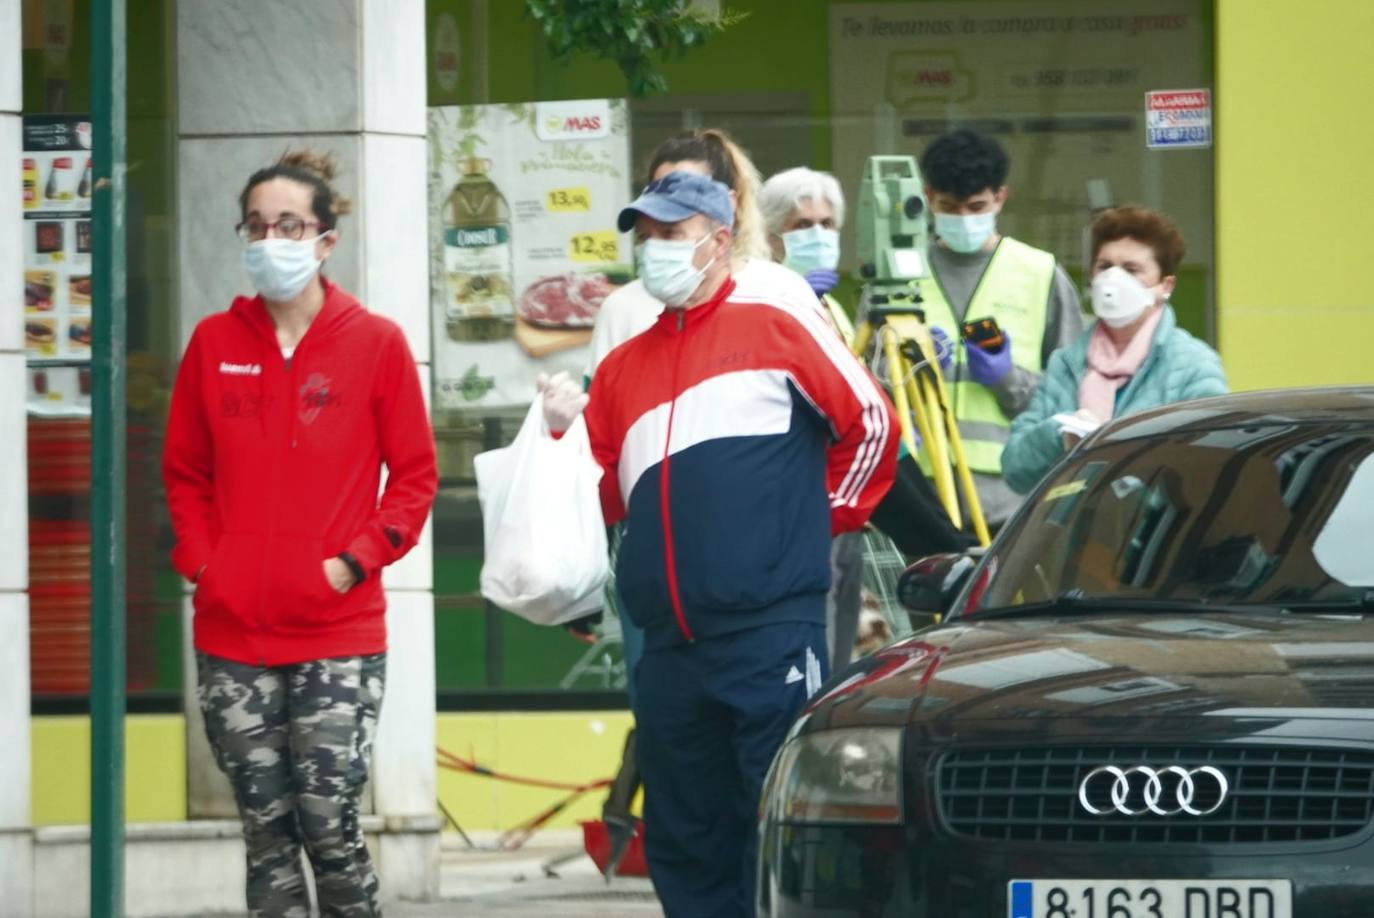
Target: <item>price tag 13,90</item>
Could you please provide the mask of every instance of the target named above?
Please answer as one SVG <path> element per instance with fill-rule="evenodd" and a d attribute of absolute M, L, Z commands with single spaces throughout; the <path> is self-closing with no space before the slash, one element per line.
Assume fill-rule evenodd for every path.
<path fill-rule="evenodd" d="M 568 212 L 588 212 L 591 207 L 591 192 L 586 186 L 548 190 L 546 197 L 546 210 L 553 213 Z"/>

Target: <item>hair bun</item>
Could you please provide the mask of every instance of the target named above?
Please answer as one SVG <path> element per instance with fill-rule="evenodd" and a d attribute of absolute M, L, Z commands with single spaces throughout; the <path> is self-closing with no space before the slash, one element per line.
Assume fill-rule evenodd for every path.
<path fill-rule="evenodd" d="M 352 203 L 350 199 L 340 194 L 334 186 L 334 180 L 341 171 L 337 159 L 332 152 L 307 149 L 287 150 L 278 160 L 276 166 L 283 169 L 299 171 L 317 178 L 323 190 L 327 191 L 326 210 L 335 217 L 349 214 L 352 209 Z"/>
<path fill-rule="evenodd" d="M 332 153 L 307 149 L 287 150 L 279 159 L 276 165 L 308 171 L 327 183 L 332 182 L 339 172 L 337 161 Z"/>

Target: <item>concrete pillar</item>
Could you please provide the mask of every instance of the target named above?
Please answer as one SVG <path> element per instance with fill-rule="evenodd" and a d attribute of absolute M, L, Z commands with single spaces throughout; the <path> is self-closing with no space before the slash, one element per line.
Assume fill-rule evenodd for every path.
<path fill-rule="evenodd" d="M 226 308 L 234 294 L 246 292 L 233 231 L 241 182 L 290 146 L 309 146 L 332 151 L 342 165 L 341 191 L 354 199 L 354 213 L 341 222 L 341 239 L 330 265 L 331 278 L 360 297 L 367 308 L 395 319 L 405 331 L 427 387 L 430 347 L 426 199 L 427 164 L 424 0 L 182 0 L 177 5 L 178 89 L 178 173 L 181 341 L 186 342 L 199 317 Z M 386 575 L 391 642 L 387 684 L 371 782 L 373 811 L 385 820 L 378 853 L 384 887 L 390 897 L 423 898 L 437 895 L 438 827 L 435 814 L 432 555 L 428 530 L 419 548 Z M 207 749 L 194 698 L 194 670 L 187 669 L 188 800 L 192 819 L 232 814 L 234 805 Z"/>
<path fill-rule="evenodd" d="M 30 700 L 28 598 L 28 546 L 25 394 L 27 390 L 23 330 L 23 307 L 17 296 L 22 282 L 21 198 L 19 182 L 0 180 L 0 291 L 7 291 L 0 304 L 0 899 L 5 913 L 27 918 L 33 914 L 29 706 Z M 20 168 L 22 91 L 21 66 L 21 0 L 0 0 L 0 176 L 14 177 Z"/>

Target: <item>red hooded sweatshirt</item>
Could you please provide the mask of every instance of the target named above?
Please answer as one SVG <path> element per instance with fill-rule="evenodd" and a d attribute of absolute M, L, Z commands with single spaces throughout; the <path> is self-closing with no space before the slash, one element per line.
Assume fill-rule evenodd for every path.
<path fill-rule="evenodd" d="M 372 654 L 386 650 L 385 603 L 380 571 L 415 546 L 437 489 L 435 449 L 417 370 L 401 329 L 389 320 L 369 313 L 350 294 L 325 281 L 325 303 L 288 361 L 284 358 L 262 298 L 237 298 L 227 312 L 211 315 L 198 324 L 181 363 L 173 393 L 162 469 L 176 541 L 173 567 L 196 583 L 193 644 L 202 652 L 237 662 L 271 666 L 335 657 Z M 322 573 L 324 560 L 348 552 L 364 570 L 365 578 L 344 595 L 334 591 Z M 378 500 L 382 464 L 388 469 L 385 491 Z"/>

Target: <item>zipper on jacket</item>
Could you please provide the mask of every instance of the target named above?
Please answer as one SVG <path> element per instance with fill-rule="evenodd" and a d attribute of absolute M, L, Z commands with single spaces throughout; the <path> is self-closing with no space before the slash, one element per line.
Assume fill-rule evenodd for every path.
<path fill-rule="evenodd" d="M 280 501 L 279 496 L 283 471 L 290 454 L 281 456 L 279 461 L 273 463 L 270 507 L 266 530 L 266 536 L 263 541 L 264 563 L 260 566 L 258 616 L 258 634 L 265 632 L 267 624 L 266 604 L 267 598 L 265 570 L 267 561 L 266 554 L 270 549 L 276 533 Z M 277 347 L 276 354 L 283 362 L 287 385 L 286 396 L 282 401 L 288 415 L 288 449 L 294 449 L 296 444 L 296 406 L 292 396 L 296 389 L 296 359 L 285 359 Z M 259 645 L 258 649 L 259 664 L 266 666 L 267 662 Z"/>
<path fill-rule="evenodd" d="M 296 417 L 297 413 L 294 399 L 297 395 L 296 382 L 296 366 L 298 362 L 296 352 L 302 343 L 298 341 L 291 358 L 285 358 L 284 362 L 288 377 L 288 389 L 289 445 L 291 449 L 295 449 L 297 445 Z"/>
<path fill-rule="evenodd" d="M 680 310 L 677 315 L 677 334 L 674 343 L 674 353 L 670 409 L 660 474 L 660 493 L 661 511 L 664 539 L 665 569 L 669 595 L 675 618 L 681 632 L 689 643 L 695 640 L 686 620 L 678 587 L 672 532 L 670 502 L 670 449 L 677 396 L 682 344 L 682 336 L 685 323 L 685 310 Z"/>

